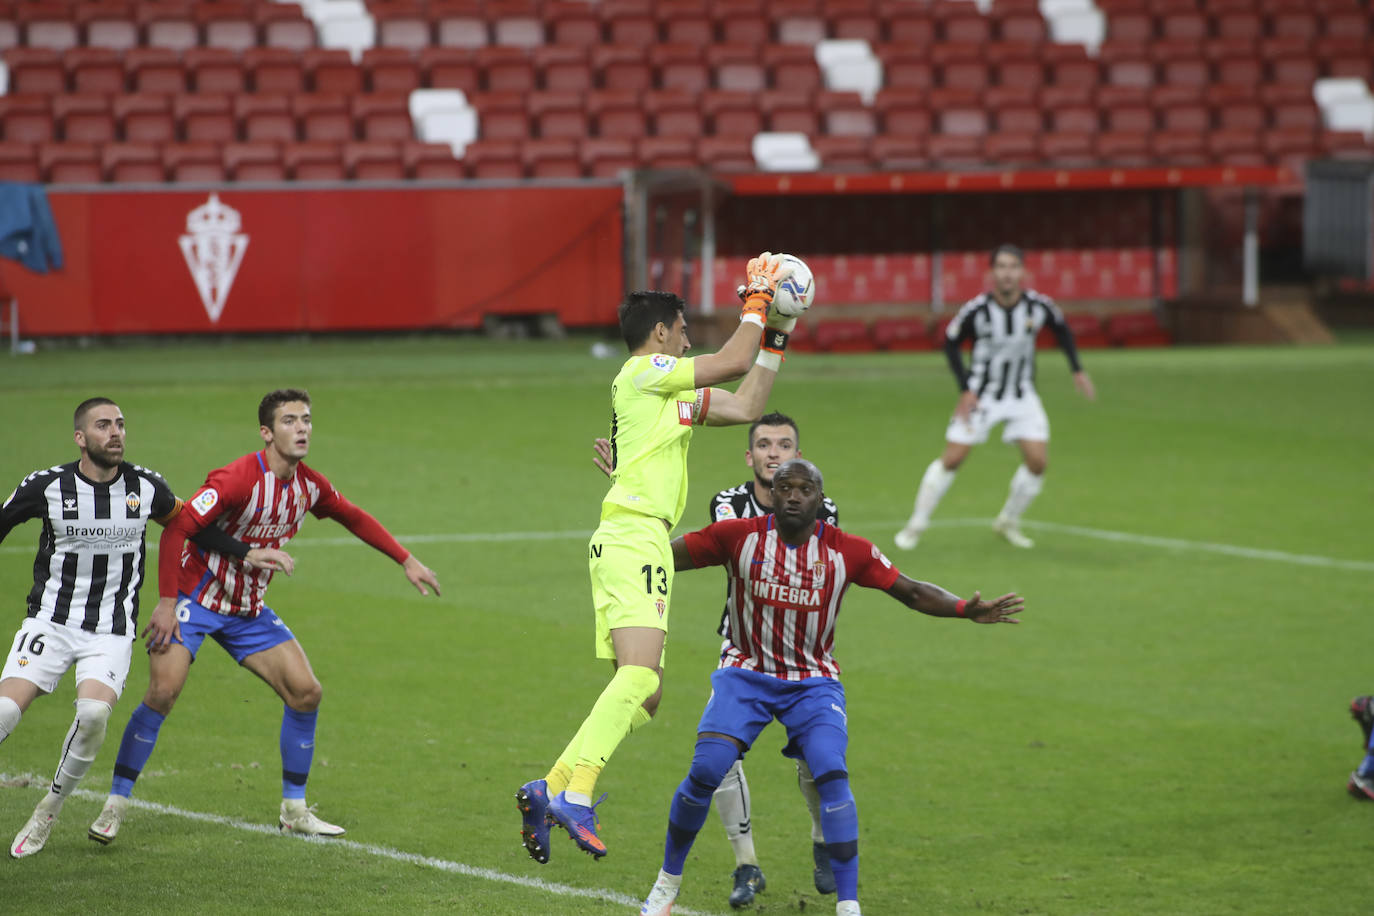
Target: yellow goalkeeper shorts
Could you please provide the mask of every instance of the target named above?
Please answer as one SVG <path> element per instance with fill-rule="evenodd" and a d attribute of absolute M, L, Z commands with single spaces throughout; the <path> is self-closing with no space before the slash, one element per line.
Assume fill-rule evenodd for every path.
<path fill-rule="evenodd" d="M 589 542 L 589 567 L 596 624 L 596 654 L 598 658 L 615 658 L 611 630 L 627 627 L 652 627 L 667 631 L 673 579 L 673 563 L 667 528 L 663 520 L 606 504 L 599 526 Z"/>

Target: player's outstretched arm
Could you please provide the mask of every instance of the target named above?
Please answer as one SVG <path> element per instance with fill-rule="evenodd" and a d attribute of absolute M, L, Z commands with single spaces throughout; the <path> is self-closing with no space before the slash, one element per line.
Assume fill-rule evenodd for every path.
<path fill-rule="evenodd" d="M 417 589 L 422 595 L 429 595 L 426 586 L 432 590 L 437 597 L 441 595 L 439 583 L 435 573 L 418 560 L 412 553 L 403 563 L 403 569 L 406 577 Z"/>
<path fill-rule="evenodd" d="M 980 592 L 975 591 L 972 597 L 965 600 L 932 583 L 914 580 L 900 574 L 894 584 L 886 589 L 887 593 L 912 609 L 931 616 L 966 618 L 976 623 L 1020 623 L 1018 619 L 1013 616 L 1024 609 L 1024 599 L 1014 593 L 1008 593 L 990 602 L 982 601 Z"/>
<path fill-rule="evenodd" d="M 673 555 L 675 572 L 697 568 L 687 547 L 685 535 L 672 539 L 670 545 Z"/>

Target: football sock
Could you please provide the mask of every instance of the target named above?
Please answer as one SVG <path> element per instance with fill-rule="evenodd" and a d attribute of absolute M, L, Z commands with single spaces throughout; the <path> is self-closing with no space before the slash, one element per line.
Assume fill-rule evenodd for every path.
<path fill-rule="evenodd" d="M 304 799 L 309 771 L 312 764 L 318 711 L 301 712 L 284 705 L 279 743 L 282 763 L 282 798 L 287 799 Z"/>
<path fill-rule="evenodd" d="M 1357 774 L 1362 778 L 1367 778 L 1374 777 L 1374 752 L 1370 752 L 1364 759 L 1357 769 Z"/>
<path fill-rule="evenodd" d="M 572 768 L 559 759 L 545 778 L 548 796 L 551 798 L 564 791 L 567 787 L 572 775 Z"/>
<path fill-rule="evenodd" d="M 821 816 L 825 839 L 837 888 L 837 900 L 857 900 L 858 862 L 858 817 L 846 771 L 840 770 L 820 775 L 816 780 L 822 803 Z"/>
<path fill-rule="evenodd" d="M 140 703 L 131 716 L 124 732 L 114 766 L 111 794 L 127 797 L 131 795 L 134 784 L 151 755 L 156 743 L 159 730 L 165 720 L 164 716 L 144 704 Z"/>
<path fill-rule="evenodd" d="M 1043 487 L 1043 476 L 1033 473 L 1022 463 L 1014 473 L 1010 484 L 1008 497 L 999 515 L 999 518 L 1017 522 Z"/>
<path fill-rule="evenodd" d="M 60 808 L 65 797 L 69 795 L 90 768 L 103 742 L 111 706 L 106 702 L 89 698 L 79 698 L 75 702 L 77 713 L 64 741 L 62 755 L 47 798 L 49 809 L 54 813 Z"/>
<path fill-rule="evenodd" d="M 820 808 L 820 796 L 816 786 L 815 780 L 805 760 L 797 759 L 797 774 L 799 788 L 807 804 L 812 823 L 812 843 L 824 843 L 824 838 Z"/>
<path fill-rule="evenodd" d="M 928 526 L 932 516 L 939 503 L 954 481 L 956 471 L 946 469 L 941 460 L 937 458 L 928 466 L 923 475 L 914 504 L 914 511 L 906 527 L 913 530 L 924 531 Z"/>
<path fill-rule="evenodd" d="M 736 865 L 758 865 L 750 821 L 750 798 L 747 780 L 742 769 L 742 760 L 737 759 L 726 774 L 713 796 L 713 802 L 723 824 L 736 859 Z"/>
<path fill-rule="evenodd" d="M 17 704 L 11 698 L 0 696 L 0 744 L 4 741 L 16 728 L 22 716 L 22 712 Z"/>
<path fill-rule="evenodd" d="M 706 821 L 712 797 L 727 771 L 739 757 L 739 750 L 733 741 L 725 738 L 699 738 L 695 747 L 694 757 L 688 775 L 679 786 L 671 804 L 662 870 L 671 875 L 681 875 L 688 854 L 699 831 Z"/>
<path fill-rule="evenodd" d="M 632 734 L 644 725 L 648 724 L 652 720 L 652 716 L 647 709 L 640 705 L 635 710 L 632 716 L 629 728 L 628 733 Z"/>
<path fill-rule="evenodd" d="M 573 774 L 566 791 L 591 796 L 600 772 L 629 731 L 641 704 L 658 690 L 659 677 L 655 669 L 634 665 L 621 665 L 597 701 L 582 727 L 582 740 Z"/>

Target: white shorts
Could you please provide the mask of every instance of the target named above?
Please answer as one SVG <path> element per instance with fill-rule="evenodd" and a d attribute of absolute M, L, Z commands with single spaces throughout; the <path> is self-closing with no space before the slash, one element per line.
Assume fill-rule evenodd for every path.
<path fill-rule="evenodd" d="M 985 442 L 991 429 L 999 423 L 1006 422 L 1002 438 L 1007 444 L 1021 440 L 1048 442 L 1050 437 L 1049 421 L 1038 396 L 1034 391 L 1028 391 L 1020 398 L 1007 398 L 999 401 L 987 396 L 982 397 L 966 422 L 955 416 L 951 418 L 946 435 L 947 442 L 964 445 L 975 445 Z"/>
<path fill-rule="evenodd" d="M 93 634 L 36 618 L 26 618 L 11 645 L 0 679 L 15 677 L 32 682 L 44 693 L 52 693 L 68 669 L 75 665 L 77 683 L 87 680 L 96 680 L 122 695 L 131 663 L 134 637 L 108 634 Z"/>

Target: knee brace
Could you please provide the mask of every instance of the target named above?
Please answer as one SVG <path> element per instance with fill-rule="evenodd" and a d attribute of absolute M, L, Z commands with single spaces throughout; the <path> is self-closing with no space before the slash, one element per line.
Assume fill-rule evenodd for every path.
<path fill-rule="evenodd" d="M 0 742 L 4 741 L 16 728 L 22 716 L 22 712 L 18 705 L 11 698 L 0 696 Z"/>

